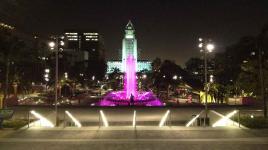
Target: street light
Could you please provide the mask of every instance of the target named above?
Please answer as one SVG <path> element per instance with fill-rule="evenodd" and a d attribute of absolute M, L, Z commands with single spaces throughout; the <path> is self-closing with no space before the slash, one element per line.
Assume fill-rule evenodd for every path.
<path fill-rule="evenodd" d="M 208 87 L 207 74 L 208 74 L 207 69 L 207 57 L 208 53 L 210 53 L 215 49 L 215 45 L 210 42 L 212 41 L 208 40 L 205 40 L 201 38 L 199 38 L 199 43 L 198 47 L 200 48 L 200 51 L 204 53 L 204 64 L 205 68 L 204 66 L 205 76 L 204 74 L 205 80 L 204 86 L 205 90 L 205 118 L 204 123 L 206 126 L 206 122 L 208 115 L 208 110 L 207 101 L 208 89 L 207 85 Z"/>
<path fill-rule="evenodd" d="M 206 48 L 208 52 L 212 52 L 214 50 L 215 46 L 212 44 L 210 43 L 206 45 Z"/>
<path fill-rule="evenodd" d="M 59 44 L 58 36 L 56 39 L 55 37 L 56 41 L 57 42 L 52 41 L 48 43 L 49 46 L 51 50 L 54 50 L 56 46 L 55 55 L 55 110 L 56 116 L 55 121 L 55 125 L 58 126 L 58 105 L 57 107 L 58 103 L 58 90 L 57 92 L 58 86 L 58 58 L 59 46 L 63 46 L 64 44 L 63 40 L 62 42 L 61 40 Z"/>
<path fill-rule="evenodd" d="M 68 73 L 66 71 L 64 74 L 65 79 L 68 79 Z"/>
<path fill-rule="evenodd" d="M 55 45 L 55 42 L 49 42 L 49 47 L 52 49 L 54 49 Z"/>
<path fill-rule="evenodd" d="M 147 77 L 146 73 L 145 75 L 144 73 L 142 76 L 142 79 L 146 79 Z"/>
<path fill-rule="evenodd" d="M 198 47 L 201 48 L 203 47 L 203 43 L 199 43 Z"/>
<path fill-rule="evenodd" d="M 210 82 L 213 83 L 214 81 L 214 76 L 212 75 L 210 75 Z"/>
<path fill-rule="evenodd" d="M 47 73 L 46 75 L 45 73 L 44 78 L 48 78 L 49 77 Z"/>
<path fill-rule="evenodd" d="M 48 68 L 44 70 L 45 74 L 44 72 L 44 79 L 46 83 L 45 88 L 46 93 L 47 92 L 48 82 L 49 82 L 49 78 L 50 68 L 49 70 Z"/>
<path fill-rule="evenodd" d="M 50 69 L 45 69 L 45 73 L 49 73 L 50 71 Z"/>
<path fill-rule="evenodd" d="M 63 46 L 64 46 L 64 42 L 62 41 L 60 41 L 60 45 Z"/>

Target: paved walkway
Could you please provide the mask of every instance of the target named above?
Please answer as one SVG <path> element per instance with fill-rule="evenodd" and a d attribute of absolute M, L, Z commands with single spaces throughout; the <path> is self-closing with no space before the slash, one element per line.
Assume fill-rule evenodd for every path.
<path fill-rule="evenodd" d="M 43 129 L 33 128 L 29 130 L 7 131 L 0 131 L 0 150 L 25 150 L 31 149 L 44 150 L 75 149 L 82 150 L 87 149 L 102 150 L 126 150 L 143 149 L 148 150 L 153 149 L 160 150 L 172 149 L 170 150 L 187 149 L 202 150 L 200 149 L 235 150 L 239 149 L 248 150 L 252 149 L 259 150 L 268 149 L 268 130 L 248 130 L 234 129 L 212 128 L 189 128 L 171 127 L 173 128 L 166 127 L 162 128 L 154 127 L 137 127 L 137 131 L 132 127 L 112 127 L 104 128 L 93 127 L 89 128 L 69 128 L 61 129 L 63 128 Z M 10 133 L 3 134 L 8 131 Z"/>

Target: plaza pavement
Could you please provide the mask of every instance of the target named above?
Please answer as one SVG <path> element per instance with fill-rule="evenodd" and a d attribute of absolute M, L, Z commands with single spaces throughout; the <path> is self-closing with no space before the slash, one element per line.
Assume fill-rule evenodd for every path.
<path fill-rule="evenodd" d="M 178 127 L 165 127 L 161 128 L 154 126 L 138 126 L 136 129 L 129 126 L 118 126 L 116 127 L 102 127 L 100 128 L 96 127 L 74 128 L 70 127 L 66 128 L 56 128 L 48 129 L 32 128 L 24 130 L 19 130 L 15 131 L 9 130 L 4 130 L 0 131 L 0 150 L 66 150 L 92 150 L 138 150 L 142 149 L 149 150 L 153 149 L 156 150 L 179 150 L 183 149 L 188 150 L 206 150 L 212 149 L 223 150 L 252 150 L 250 149 L 259 150 L 264 150 L 268 149 L 268 130 L 255 130 L 232 128 L 190 127 L 192 128 Z"/>
<path fill-rule="evenodd" d="M 75 150 L 144 150 L 178 150 L 182 149 L 189 150 L 207 150 L 211 149 L 220 150 L 264 150 L 268 149 L 268 130 L 252 130 L 233 127 L 223 128 L 201 127 L 184 127 L 186 123 L 192 118 L 194 114 L 198 114 L 204 108 L 200 107 L 162 108 L 137 108 L 133 107 L 127 108 L 102 108 L 94 107 L 90 108 L 86 107 L 67 108 L 61 107 L 59 110 L 59 119 L 64 121 L 65 116 L 63 111 L 67 110 L 75 116 L 82 124 L 83 128 L 69 127 L 43 128 L 38 127 L 25 128 L 18 130 L 0 130 L 0 150 Z M 30 110 L 35 110 L 51 121 L 56 118 L 52 107 L 16 107 L 13 118 L 18 119 L 27 119 Z M 100 119 L 99 110 L 103 110 L 109 122 L 109 127 L 99 126 Z M 158 127 L 159 122 L 168 109 L 170 114 L 167 120 L 171 122 L 166 126 L 162 128 Z M 219 107 L 213 109 L 222 114 L 226 114 L 237 108 L 231 107 Z M 137 128 L 131 127 L 132 123 L 134 110 L 137 110 Z M 220 119 L 211 115 L 211 122 Z"/>

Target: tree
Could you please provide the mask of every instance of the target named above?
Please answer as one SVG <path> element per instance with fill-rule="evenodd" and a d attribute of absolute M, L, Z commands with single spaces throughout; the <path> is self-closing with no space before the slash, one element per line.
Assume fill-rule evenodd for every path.
<path fill-rule="evenodd" d="M 241 69 L 240 73 L 239 73 L 237 78 L 236 83 L 239 88 L 243 90 L 243 93 L 254 93 L 254 95 L 259 95 L 258 80 L 258 63 L 256 59 L 255 60 L 251 60 L 245 61 L 245 62 L 241 64 Z M 240 91 L 239 93 L 240 95 L 242 91 Z"/>
<path fill-rule="evenodd" d="M 157 58 L 154 59 L 152 63 L 152 67 L 153 71 L 158 71 L 160 68 L 162 63 L 161 59 L 157 57 Z"/>
<path fill-rule="evenodd" d="M 268 60 L 267 62 L 268 56 L 268 43 L 267 45 L 268 39 L 268 23 L 263 29 L 260 34 L 257 38 L 257 42 L 256 47 L 258 49 L 258 53 L 259 71 L 259 77 L 261 92 L 261 98 L 263 101 L 263 105 L 264 117 L 267 118 L 267 107 L 266 94 L 265 87 L 267 87 L 268 86 L 268 82 L 265 83 L 265 76 L 267 76 L 268 74 Z M 264 63 L 263 59 L 267 61 Z"/>
<path fill-rule="evenodd" d="M 233 93 L 227 90 L 231 90 L 235 88 L 227 88 L 228 86 L 233 86 L 235 85 L 239 87 L 235 87 L 239 89 L 244 85 L 243 83 L 245 79 L 245 75 L 242 75 L 246 73 L 248 77 L 254 77 L 248 74 L 253 71 L 248 72 L 250 71 L 246 68 L 250 66 L 251 61 L 255 59 L 255 58 L 252 54 L 257 53 L 254 51 L 255 47 L 255 37 L 250 36 L 244 37 L 243 37 L 236 43 L 226 48 L 226 51 L 222 53 L 217 53 L 215 56 L 215 74 L 216 80 L 219 84 L 223 85 L 227 89 L 223 90 L 223 89 L 218 92 L 224 92 L 224 96 L 225 95 L 233 96 L 228 94 Z M 253 89 L 253 87 L 250 87 L 252 84 L 247 88 L 249 88 Z"/>
<path fill-rule="evenodd" d="M 224 95 L 228 96 L 241 95 L 252 95 L 257 97 L 257 99 L 262 99 L 265 103 L 265 87 L 268 87 L 268 81 L 264 78 L 268 76 L 268 63 L 267 59 L 268 51 L 268 34 L 267 36 L 268 29 L 267 25 L 261 32 L 258 36 L 249 36 L 243 37 L 236 43 L 226 48 L 226 52 L 216 54 L 215 59 L 216 63 L 216 67 L 215 74 L 217 82 L 221 84 L 226 89 L 221 89 Z"/>
<path fill-rule="evenodd" d="M 108 77 L 109 77 L 109 84 L 111 88 L 115 90 L 119 89 L 120 85 L 119 82 L 120 84 L 120 80 L 123 80 L 119 78 L 123 76 L 124 75 L 120 72 L 119 68 L 113 68 L 112 74 L 111 72 Z"/>
<path fill-rule="evenodd" d="M 157 91 L 158 95 L 160 90 L 167 91 L 168 94 L 171 89 L 176 89 L 176 87 L 182 84 L 186 83 L 195 89 L 200 89 L 202 85 L 200 82 L 193 78 L 193 76 L 183 69 L 173 61 L 168 60 L 164 60 L 159 69 L 159 71 L 154 71 L 154 75 L 151 76 L 153 81 L 153 87 L 155 87 Z"/>
<path fill-rule="evenodd" d="M 25 47 L 25 43 L 15 35 L 15 33 L 12 29 L 8 29 L 4 27 L 0 27 L 0 51 L 1 61 L 3 62 L 5 70 L 5 78 L 4 91 L 3 102 L 3 106 L 6 107 L 6 100 L 8 91 L 9 83 L 10 64 L 18 58 Z"/>
<path fill-rule="evenodd" d="M 203 66 L 204 62 L 203 60 L 199 58 L 193 57 L 194 58 L 190 58 L 185 64 L 186 67 L 185 68 L 189 73 L 200 72 L 201 72 L 203 67 L 200 66 Z"/>

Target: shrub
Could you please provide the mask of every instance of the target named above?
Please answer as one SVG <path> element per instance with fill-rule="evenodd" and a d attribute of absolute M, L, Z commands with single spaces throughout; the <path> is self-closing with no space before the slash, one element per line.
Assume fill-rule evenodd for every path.
<path fill-rule="evenodd" d="M 4 120 L 3 124 L 3 128 L 11 128 L 18 129 L 26 125 L 27 125 L 28 121 L 26 120 Z"/>
<path fill-rule="evenodd" d="M 266 119 L 263 117 L 256 117 L 256 116 L 252 118 L 249 116 L 242 116 L 244 117 L 240 117 L 240 123 L 245 126 L 249 128 L 256 128 L 254 129 L 261 128 L 268 128 L 268 119 Z"/>

